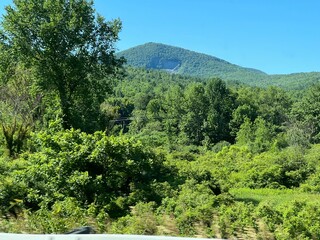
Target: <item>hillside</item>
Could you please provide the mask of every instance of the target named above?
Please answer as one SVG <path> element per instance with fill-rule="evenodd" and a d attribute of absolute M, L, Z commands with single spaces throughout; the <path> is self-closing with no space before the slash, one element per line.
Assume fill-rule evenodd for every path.
<path fill-rule="evenodd" d="M 128 65 L 150 69 L 159 69 L 168 71 L 174 73 L 196 77 L 208 78 L 214 76 L 219 77 L 226 80 L 250 82 L 259 79 L 264 79 L 266 74 L 256 69 L 244 68 L 215 57 L 200 53 L 195 52 L 181 48 L 157 43 L 146 43 L 146 44 L 131 48 L 127 50 L 118 53 L 118 56 L 126 57 Z"/>
<path fill-rule="evenodd" d="M 320 80 L 320 72 L 284 74 L 269 75 L 259 70 L 251 68 L 245 68 L 225 61 L 216 57 L 180 48 L 158 43 L 146 43 L 117 53 L 117 57 L 123 57 L 127 59 L 127 64 L 134 67 L 150 69 L 164 70 L 171 73 L 203 78 L 218 77 L 227 81 L 234 81 L 247 84 L 254 86 L 264 87 L 272 85 L 287 89 L 303 89 Z"/>

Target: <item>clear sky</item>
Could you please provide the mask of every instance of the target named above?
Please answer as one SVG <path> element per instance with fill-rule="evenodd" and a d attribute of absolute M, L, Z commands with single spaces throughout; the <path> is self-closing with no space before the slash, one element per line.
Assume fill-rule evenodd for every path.
<path fill-rule="evenodd" d="M 255 68 L 271 74 L 278 73 L 286 73 L 320 71 L 320 0 L 95 0 L 95 9 L 108 20 L 119 18 L 123 21 L 123 29 L 120 35 L 121 39 L 117 45 L 118 49 L 122 50 L 148 42 L 157 42 L 181 47 L 215 56 L 241 66 Z M 11 0 L 0 0 L 0 10 L 3 15 L 3 6 L 11 2 Z"/>

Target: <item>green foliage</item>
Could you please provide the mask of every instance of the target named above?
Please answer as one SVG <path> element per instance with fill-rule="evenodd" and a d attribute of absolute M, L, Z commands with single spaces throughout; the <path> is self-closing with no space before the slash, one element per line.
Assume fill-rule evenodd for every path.
<path fill-rule="evenodd" d="M 69 231 L 74 228 L 84 226 L 88 224 L 88 213 L 85 209 L 81 208 L 76 198 L 67 198 L 62 201 L 58 201 L 53 204 L 50 211 L 46 206 L 41 206 L 41 208 L 29 216 L 28 222 L 30 227 L 41 233 L 65 233 Z"/>
<path fill-rule="evenodd" d="M 174 214 L 177 220 L 177 226 L 181 234 L 187 236 L 193 236 L 196 232 L 195 228 L 197 223 L 202 223 L 209 227 L 211 224 L 212 218 L 214 211 L 214 206 L 218 204 L 217 198 L 212 192 L 208 186 L 208 183 L 198 183 L 194 180 L 191 179 L 181 186 L 177 195 L 171 198 L 167 198 L 163 200 L 163 207 L 165 212 Z"/>
<path fill-rule="evenodd" d="M 309 88 L 310 86 L 319 82 L 319 72 L 310 72 L 306 73 L 298 73 L 288 74 L 274 75 L 270 75 L 269 80 L 263 84 L 265 84 L 269 86 L 275 86 L 280 87 L 284 89 L 291 90 L 301 90 Z M 258 83 L 257 86 L 259 86 Z"/>
<path fill-rule="evenodd" d="M 231 122 L 231 127 L 233 127 L 235 133 L 240 126 L 244 122 L 245 118 L 249 118 L 252 122 L 259 116 L 269 123 L 275 125 L 277 132 L 283 130 L 280 128 L 288 119 L 288 115 L 290 112 L 292 105 L 292 101 L 289 95 L 283 90 L 279 88 L 273 87 L 269 87 L 265 89 L 261 88 L 243 87 L 236 90 L 237 97 L 236 101 L 238 106 L 236 110 L 233 113 L 233 118 Z"/>
<path fill-rule="evenodd" d="M 63 115 L 64 128 L 76 127 L 91 132 L 99 128 L 99 106 L 105 96 L 106 92 L 110 91 L 112 81 L 111 77 L 117 73 L 123 61 L 115 58 L 114 53 L 114 44 L 118 39 L 118 34 L 121 28 L 121 22 L 117 20 L 106 22 L 100 15 L 96 15 L 92 1 L 75 0 L 71 1 L 59 1 L 31 0 L 27 2 L 22 0 L 15 0 L 12 6 L 6 7 L 6 13 L 1 24 L 1 44 L 14 54 L 16 60 L 34 68 L 37 75 L 37 84 L 43 89 L 58 93 Z"/>
<path fill-rule="evenodd" d="M 166 172 L 162 165 L 162 159 L 147 150 L 139 143 L 124 137 L 108 137 L 102 132 L 97 132 L 92 135 L 90 135 L 71 129 L 72 130 L 56 132 L 53 134 L 47 131 L 42 131 L 33 135 L 32 138 L 33 143 L 30 147 L 32 152 L 21 156 L 28 164 L 24 169 L 15 173 L 14 176 L 17 182 L 23 183 L 27 189 L 27 194 L 25 199 L 25 205 L 33 209 L 37 209 L 42 204 L 46 204 L 50 207 L 54 202 L 63 200 L 68 197 L 76 198 L 83 207 L 95 202 L 100 208 L 104 208 L 111 216 L 123 214 L 131 204 L 144 199 L 159 201 L 150 184 L 154 181 L 161 181 L 165 178 Z"/>
<path fill-rule="evenodd" d="M 209 108 L 207 112 L 208 116 L 206 122 L 205 130 L 205 134 L 212 143 L 216 143 L 223 140 L 232 142 L 233 140 L 230 135 L 229 124 L 231 120 L 231 115 L 234 109 L 234 104 L 235 100 L 229 89 L 227 88 L 225 83 L 220 79 L 210 79 L 206 84 L 206 95 L 208 103 L 207 108 Z"/>
<path fill-rule="evenodd" d="M 76 198 L 67 198 L 63 201 L 56 201 L 50 210 L 46 206 L 42 206 L 39 210 L 32 212 L 28 210 L 24 210 L 23 212 L 19 213 L 18 218 L 4 219 L 0 219 L 0 228 L 1 232 L 9 232 L 13 233 L 30 232 L 40 234 L 48 233 L 63 234 L 73 229 L 83 226 L 92 226 L 97 232 L 104 232 L 107 230 L 110 219 L 106 213 L 102 211 L 99 212 L 94 205 L 90 205 L 87 209 L 82 208 Z"/>
<path fill-rule="evenodd" d="M 245 103 L 242 103 L 244 104 L 238 106 L 232 113 L 232 118 L 230 122 L 230 126 L 231 130 L 230 134 L 233 136 L 236 136 L 241 127 L 242 124 L 246 123 L 247 124 L 242 127 L 248 128 L 249 122 L 251 121 L 252 123 L 257 116 L 257 110 L 253 108 L 255 107 L 249 105 Z"/>
<path fill-rule="evenodd" d="M 118 55 L 127 58 L 127 64 L 136 67 L 151 69 L 160 69 L 175 73 L 196 77 L 205 77 L 207 78 L 215 76 L 227 80 L 242 80 L 248 82 L 259 79 L 263 79 L 267 75 L 261 71 L 245 68 L 229 63 L 225 61 L 208 55 L 197 53 L 180 48 L 156 43 L 149 43 L 117 53 Z"/>
<path fill-rule="evenodd" d="M 312 86 L 308 91 L 291 94 L 277 87 L 260 88 L 234 84 L 228 85 L 214 75 L 229 80 L 246 81 L 252 85 L 267 86 L 272 82 L 285 87 L 289 78 L 293 81 L 294 87 L 304 88 L 299 82 L 303 76 L 309 85 L 319 74 L 282 76 L 270 76 L 252 69 L 245 69 L 215 58 L 159 44 L 147 44 L 119 54 L 128 54 L 128 63 L 166 71 L 158 71 L 128 68 L 111 95 L 111 87 L 121 71 L 121 61 L 114 56 L 114 47 L 121 25 L 119 20 L 108 22 L 95 14 L 92 1 L 26 1 L 16 0 L 13 7 L 8 7 L 2 23 L 0 47 L 0 123 L 2 128 L 0 142 L 0 215 L 0 232 L 62 233 L 81 225 L 92 225 L 98 233 L 158 234 L 239 239 L 319 239 L 319 208 L 320 174 L 318 137 L 319 133 L 319 85 Z M 211 78 L 201 79 L 172 74 L 177 72 Z M 283 83 L 275 83 L 280 77 Z"/>
<path fill-rule="evenodd" d="M 255 157 L 253 161 L 249 164 L 247 172 L 249 186 L 253 188 L 261 188 L 268 187 L 272 188 L 285 187 L 290 188 L 295 187 L 299 187 L 300 183 L 304 182 L 308 177 L 309 175 L 313 173 L 315 169 L 308 164 L 299 150 L 293 148 L 289 148 L 281 152 L 263 153 Z"/>
<path fill-rule="evenodd" d="M 23 199 L 26 192 L 26 187 L 22 184 L 24 183 L 16 182 L 12 176 L 12 172 L 23 168 L 25 164 L 23 161 L 13 161 L 5 157 L 0 157 L 0 163 L 1 167 L 0 172 L 0 213 L 6 216 L 16 216 L 22 210 L 23 206 Z"/>
<path fill-rule="evenodd" d="M 106 132 L 110 135 L 114 133 L 116 134 L 121 128 L 122 132 L 127 132 L 128 130 L 128 123 L 134 109 L 134 105 L 132 101 L 126 97 L 122 98 L 118 97 L 109 97 L 100 105 L 100 109 L 103 115 L 103 118 L 106 123 L 108 123 L 106 127 Z"/>
<path fill-rule="evenodd" d="M 303 200 L 294 200 L 287 204 L 281 206 L 277 208 L 273 206 L 265 204 L 258 207 L 258 214 L 266 223 L 270 231 L 274 232 L 276 239 L 318 239 L 320 235 L 319 228 L 320 222 L 318 218 L 319 212 L 319 203 L 309 203 Z"/>
<path fill-rule="evenodd" d="M 215 57 L 195 52 L 180 48 L 157 43 L 146 43 L 146 44 L 134 47 L 116 54 L 127 59 L 127 64 L 131 66 L 141 68 L 163 70 L 172 73 L 176 73 L 188 76 L 206 78 L 218 77 L 229 82 L 244 83 L 253 86 L 263 87 L 272 86 L 276 86 L 284 89 L 295 90 L 304 89 L 319 81 L 319 72 L 302 73 L 271 75 L 267 74 L 255 69 L 244 68 Z"/>
<path fill-rule="evenodd" d="M 254 232 L 258 228 L 254 214 L 254 208 L 253 204 L 240 202 L 235 202 L 234 204 L 228 205 L 222 205 L 219 209 L 219 220 L 218 224 L 220 228 L 221 234 L 223 238 L 227 238 L 232 236 L 245 235 L 241 237 L 246 238 L 251 237 L 246 234 L 247 229 L 251 228 Z"/>
<path fill-rule="evenodd" d="M 222 151 L 223 148 L 231 146 L 231 144 L 229 142 L 225 141 L 221 141 L 219 142 L 212 147 L 212 151 L 217 153 L 221 151 Z"/>
<path fill-rule="evenodd" d="M 111 229 L 111 233 L 131 234 L 148 235 L 154 235 L 157 231 L 157 220 L 156 216 L 154 212 L 155 208 L 155 202 L 144 203 L 140 202 L 131 209 L 131 214 L 120 218 L 112 224 Z"/>
<path fill-rule="evenodd" d="M 203 134 L 204 122 L 206 121 L 207 113 L 207 104 L 208 106 L 207 100 L 205 96 L 205 90 L 203 85 L 199 83 L 189 85 L 185 92 L 185 111 L 186 113 L 183 118 L 181 125 L 182 130 L 187 136 L 191 143 L 199 145 L 204 138 Z"/>
<path fill-rule="evenodd" d="M 270 149 L 271 146 L 273 142 L 274 135 L 275 135 L 274 131 L 274 127 L 270 124 L 268 124 L 265 120 L 260 117 L 258 117 L 252 124 L 248 118 L 246 118 L 244 123 L 240 126 L 240 129 L 237 134 L 237 144 L 242 145 L 246 145 L 251 150 L 255 153 L 263 152 Z"/>
<path fill-rule="evenodd" d="M 320 84 L 316 84 L 311 87 L 308 90 L 301 101 L 297 102 L 294 106 L 293 111 L 292 109 L 292 114 L 297 121 L 300 122 L 300 125 L 306 134 L 310 133 L 308 137 L 312 143 L 318 143 L 320 140 L 320 134 L 319 136 L 320 128 L 319 122 L 320 118 L 320 94 L 319 96 L 320 88 Z"/>
<path fill-rule="evenodd" d="M 299 121 L 298 122 L 296 118 L 289 123 L 289 124 L 286 129 L 285 137 L 287 142 L 289 146 L 292 146 L 298 148 L 309 148 L 311 142 L 313 129 L 308 127 L 308 123 Z"/>
<path fill-rule="evenodd" d="M 301 189 L 306 192 L 320 193 L 320 184 L 319 179 L 320 169 L 318 164 L 320 156 L 319 155 L 319 144 L 316 145 L 312 145 L 312 147 L 306 151 L 305 158 L 308 165 L 308 168 L 313 170 L 306 181 L 300 185 Z"/>
<path fill-rule="evenodd" d="M 21 64 L 13 70 L 12 75 L 8 77 L 7 82 L 0 85 L 0 117 L 1 133 L 4 137 L 5 143 L 9 156 L 14 156 L 20 153 L 27 138 L 30 132 L 35 126 L 41 115 L 41 105 L 42 95 L 34 84 L 34 74 L 32 70 L 25 69 Z"/>

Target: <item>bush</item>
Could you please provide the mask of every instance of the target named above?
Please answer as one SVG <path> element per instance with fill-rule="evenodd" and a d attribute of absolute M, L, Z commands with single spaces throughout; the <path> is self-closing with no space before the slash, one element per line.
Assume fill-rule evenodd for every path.
<path fill-rule="evenodd" d="M 249 238 L 245 234 L 247 234 L 247 230 L 251 228 L 251 231 L 255 232 L 257 229 L 256 220 L 254 214 L 254 210 L 255 208 L 253 204 L 249 203 L 240 202 L 236 202 L 230 205 L 223 205 L 219 207 L 219 219 L 218 226 L 219 224 L 219 229 L 223 238 L 227 238 L 233 236 L 246 236 L 245 239 Z"/>
<path fill-rule="evenodd" d="M 285 187 L 288 188 L 299 187 L 300 183 L 304 182 L 308 177 L 308 176 L 314 172 L 314 169 L 308 165 L 308 164 L 301 152 L 293 148 L 288 148 L 280 152 L 266 152 L 256 156 L 252 162 L 248 165 L 247 180 L 248 187 L 255 188 L 281 188 Z"/>
<path fill-rule="evenodd" d="M 197 223 L 203 224 L 207 227 L 211 226 L 213 216 L 215 209 L 215 207 L 218 203 L 217 198 L 211 191 L 208 183 L 204 182 L 199 184 L 193 179 L 187 180 L 185 184 L 181 185 L 179 191 L 175 197 L 169 198 L 164 199 L 161 207 L 162 211 L 168 214 L 173 214 L 176 218 L 177 222 L 177 226 L 181 234 L 185 236 L 193 236 L 196 232 L 195 227 Z"/>
<path fill-rule="evenodd" d="M 102 132 L 97 132 L 93 134 L 86 134 L 72 129 L 53 133 L 44 131 L 34 134 L 30 148 L 32 152 L 23 154 L 20 158 L 27 162 L 27 166 L 22 170 L 15 172 L 14 176 L 17 183 L 23 183 L 28 191 L 24 199 L 27 207 L 37 211 L 42 204 L 46 204 L 49 208 L 57 201 L 63 201 L 67 198 L 71 197 L 76 199 L 83 208 L 94 202 L 98 207 L 103 208 L 112 216 L 120 216 L 128 211 L 130 206 L 141 200 L 151 200 L 156 199 L 161 202 L 151 188 L 151 182 L 156 181 L 161 182 L 167 173 L 162 164 L 162 159 L 143 147 L 140 143 L 124 137 L 108 137 Z M 118 200 L 120 196 L 123 199 L 120 204 Z"/>
<path fill-rule="evenodd" d="M 320 207 L 318 202 L 309 202 L 302 200 L 295 200 L 288 203 L 278 206 L 274 206 L 270 204 L 266 203 L 260 204 L 257 210 L 257 216 L 261 218 L 265 222 L 269 229 L 274 235 L 278 239 L 320 239 L 320 222 L 319 218 L 320 212 Z"/>
<path fill-rule="evenodd" d="M 140 202 L 135 206 L 131 208 L 131 214 L 120 218 L 113 223 L 111 227 L 111 233 L 126 234 L 152 235 L 154 235 L 157 231 L 157 219 L 154 213 L 155 203 L 151 202 L 147 203 Z"/>
<path fill-rule="evenodd" d="M 0 214 L 7 216 L 16 216 L 22 210 L 23 206 L 23 199 L 25 195 L 27 190 L 25 185 L 21 182 L 16 182 L 13 176 L 12 176 L 14 172 L 18 170 L 23 168 L 25 164 L 25 161 L 17 160 L 13 160 L 9 158 L 5 157 L 0 157 Z"/>

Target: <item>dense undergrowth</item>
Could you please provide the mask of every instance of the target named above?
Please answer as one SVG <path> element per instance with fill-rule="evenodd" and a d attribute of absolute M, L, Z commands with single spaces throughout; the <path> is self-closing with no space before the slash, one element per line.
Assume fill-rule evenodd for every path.
<path fill-rule="evenodd" d="M 2 217 L 0 221 L 0 231 L 5 232 L 52 233 L 62 233 L 74 228 L 85 225 L 93 226 L 97 233 L 115 233 L 184 236 L 233 238 L 242 239 L 316 239 L 320 237 L 319 229 L 320 199 L 318 191 L 314 183 L 319 172 L 318 160 L 320 156 L 318 144 L 302 151 L 290 147 L 253 154 L 246 146 L 225 146 L 219 151 L 206 150 L 202 147 L 185 148 L 169 152 L 162 148 L 152 150 L 127 136 L 109 137 L 102 132 L 98 132 L 92 135 L 73 130 L 56 130 L 56 124 L 52 124 L 54 131 L 48 130 L 32 134 L 26 151 L 13 160 L 4 155 L 1 159 L 1 173 L 0 196 Z"/>

